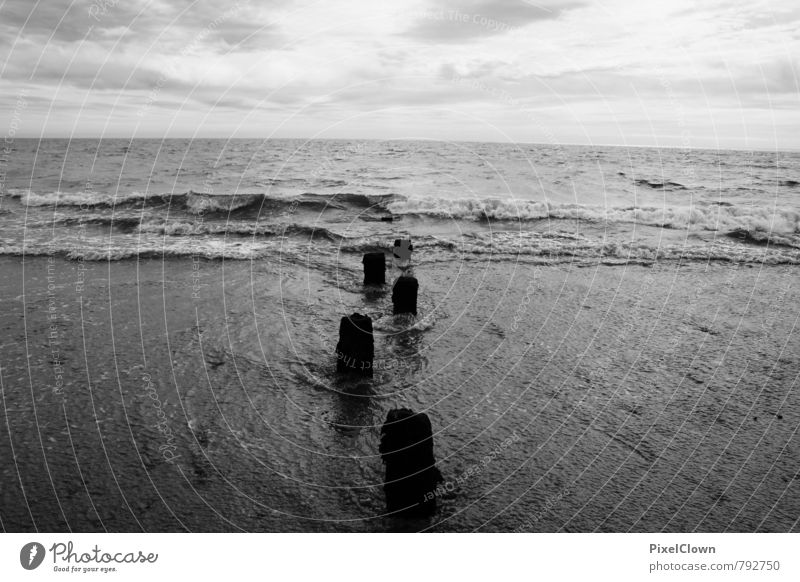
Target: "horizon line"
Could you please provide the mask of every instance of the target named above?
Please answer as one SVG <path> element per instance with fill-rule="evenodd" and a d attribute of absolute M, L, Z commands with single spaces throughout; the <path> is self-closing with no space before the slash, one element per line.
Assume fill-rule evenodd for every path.
<path fill-rule="evenodd" d="M 144 136 L 15 136 L 12 140 L 36 140 L 40 141 L 49 139 L 68 140 L 126 140 L 130 141 L 143 140 L 158 140 L 162 141 L 175 140 L 217 140 L 234 141 L 238 140 L 279 141 L 356 141 L 384 142 L 399 141 L 413 142 L 420 141 L 443 143 L 477 143 L 507 145 L 512 146 L 516 145 L 557 147 L 562 146 L 667 149 L 694 151 L 733 151 L 800 152 L 800 147 L 773 147 L 755 146 L 751 147 L 739 146 L 700 146 L 637 144 L 599 143 L 500 141 L 472 139 L 449 140 L 434 138 L 382 138 L 334 137 L 225 137 L 203 136 L 174 136 L 166 137 Z"/>

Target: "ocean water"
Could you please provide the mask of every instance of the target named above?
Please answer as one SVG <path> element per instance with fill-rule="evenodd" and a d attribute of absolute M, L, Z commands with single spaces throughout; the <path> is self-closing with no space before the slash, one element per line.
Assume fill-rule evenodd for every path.
<path fill-rule="evenodd" d="M 399 234 L 413 236 L 418 246 L 444 255 L 465 252 L 534 257 L 551 262 L 585 259 L 650 260 L 659 258 L 720 259 L 746 257 L 768 262 L 796 262 L 800 219 L 800 154 L 789 152 L 748 152 L 640 148 L 416 142 L 251 140 L 72 140 L 20 141 L 8 155 L 1 203 L 3 227 L 1 254 L 46 254 L 53 250 L 74 258 L 118 258 L 147 255 L 199 255 L 209 258 L 256 258 L 280 251 L 291 260 L 304 255 L 310 244 L 319 252 L 357 252 L 390 242 Z M 750 243 L 770 245 L 756 250 Z"/>
<path fill-rule="evenodd" d="M 800 153 L 394 141 L 206 140 L 17 140 L 4 159 L 0 211 L 0 252 L 3 265 L 0 366 L 6 429 L 0 439 L 2 456 L 15 459 L 2 467 L 2 526 L 9 530 L 141 531 L 798 531 L 799 338 L 796 330 L 800 252 Z M 448 486 L 432 519 L 406 523 L 385 514 L 378 440 L 387 411 L 400 405 L 426 412 L 433 422 L 436 458 Z M 362 287 L 361 254 L 390 248 L 395 238 L 411 238 L 415 248 L 408 269 L 420 282 L 418 317 L 391 315 L 391 282 L 402 270 L 391 264 L 384 289 Z M 376 372 L 369 381 L 338 377 L 333 353 L 340 317 L 356 311 L 370 315 L 375 327 Z"/>

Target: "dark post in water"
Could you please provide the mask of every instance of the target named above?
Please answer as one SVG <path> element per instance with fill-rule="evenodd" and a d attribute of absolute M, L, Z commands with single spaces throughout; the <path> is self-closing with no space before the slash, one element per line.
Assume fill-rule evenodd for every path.
<path fill-rule="evenodd" d="M 340 322 L 339 339 L 336 349 L 337 357 L 337 371 L 355 373 L 371 377 L 373 374 L 372 370 L 374 355 L 374 345 L 372 321 L 370 317 L 357 313 L 343 317 Z"/>
<path fill-rule="evenodd" d="M 385 466 L 385 478 L 384 489 L 388 511 L 413 516 L 428 516 L 434 514 L 436 507 L 436 487 L 442 480 L 442 476 L 436 465 L 434 456 L 432 427 L 429 417 L 423 413 L 414 413 L 411 409 L 402 408 L 390 410 L 382 427 L 379 451 Z"/>
<path fill-rule="evenodd" d="M 382 285 L 385 283 L 385 274 L 386 270 L 385 255 L 383 252 L 365 253 L 362 260 L 364 268 L 364 285 L 371 285 L 369 284 Z"/>
<path fill-rule="evenodd" d="M 392 292 L 393 312 L 395 315 L 405 313 L 417 314 L 417 306 L 418 282 L 416 278 L 409 276 L 401 276 L 396 281 Z"/>

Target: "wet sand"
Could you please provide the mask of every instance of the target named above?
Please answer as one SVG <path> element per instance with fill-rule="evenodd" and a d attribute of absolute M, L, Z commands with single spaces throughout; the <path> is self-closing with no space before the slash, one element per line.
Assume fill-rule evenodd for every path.
<path fill-rule="evenodd" d="M 0 376 L 3 396 L 1 525 L 5 531 L 383 531 L 406 529 L 458 531 L 798 531 L 798 427 L 800 423 L 797 267 L 669 262 L 653 266 L 550 266 L 492 261 L 490 255 L 449 262 L 419 260 L 414 272 L 421 284 L 418 326 L 391 316 L 390 292 L 363 293 L 358 257 L 344 255 L 338 267 L 267 261 L 196 261 L 180 259 L 104 262 L 65 261 L 59 258 L 0 258 Z M 407 525 L 384 515 L 381 462 L 376 449 L 385 412 L 398 405 L 429 412 L 434 425 L 437 460 L 448 484 L 434 520 Z M 356 309 L 371 314 L 377 326 L 376 356 L 381 366 L 370 383 L 341 380 L 332 373 L 338 318 Z"/>

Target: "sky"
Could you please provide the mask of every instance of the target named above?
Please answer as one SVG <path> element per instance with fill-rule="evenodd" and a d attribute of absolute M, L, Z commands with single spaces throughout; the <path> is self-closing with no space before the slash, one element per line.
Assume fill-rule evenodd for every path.
<path fill-rule="evenodd" d="M 800 3 L 796 0 L 745 1 L 559 0 L 330 0 L 317 2 L 172 0 L 0 0 L 0 133 L 14 137 L 257 137 L 391 139 L 638 145 L 756 149 L 800 149 Z"/>

